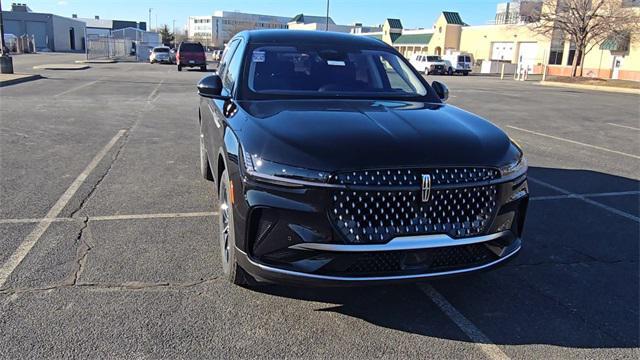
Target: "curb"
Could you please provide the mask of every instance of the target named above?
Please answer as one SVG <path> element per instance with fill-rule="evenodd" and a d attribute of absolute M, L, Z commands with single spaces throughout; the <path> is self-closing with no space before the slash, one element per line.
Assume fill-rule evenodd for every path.
<path fill-rule="evenodd" d="M 109 64 L 118 62 L 117 60 L 109 59 L 107 60 L 76 60 L 75 63 L 80 64 Z"/>
<path fill-rule="evenodd" d="M 606 92 L 621 93 L 640 95 L 640 89 L 634 89 L 622 88 L 603 86 L 592 85 L 572 84 L 558 82 L 546 81 L 541 81 L 537 84 L 544 86 L 549 86 L 567 88 L 602 91 Z"/>
<path fill-rule="evenodd" d="M 39 65 L 33 66 L 33 69 L 42 70 L 83 70 L 88 69 L 91 67 L 87 65 L 67 64 L 45 64 L 43 65 Z"/>
<path fill-rule="evenodd" d="M 0 87 L 3 87 L 31 81 L 37 80 L 43 78 L 41 75 L 37 74 L 35 75 L 26 76 L 22 77 L 8 80 L 0 81 Z"/>

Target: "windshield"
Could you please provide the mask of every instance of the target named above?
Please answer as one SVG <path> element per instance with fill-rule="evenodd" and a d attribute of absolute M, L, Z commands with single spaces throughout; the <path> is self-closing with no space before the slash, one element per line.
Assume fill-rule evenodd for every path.
<path fill-rule="evenodd" d="M 429 62 L 432 62 L 441 61 L 440 57 L 438 56 L 428 56 L 427 58 Z"/>
<path fill-rule="evenodd" d="M 204 48 L 200 44 L 196 43 L 182 43 L 180 47 L 180 51 L 183 52 L 204 52 Z"/>
<path fill-rule="evenodd" d="M 247 53 L 249 63 L 248 76 L 248 86 L 251 91 L 261 94 L 300 95 L 321 96 L 325 95 L 338 96 L 380 96 L 417 97 L 426 95 L 428 91 L 406 63 L 392 52 L 380 50 L 335 48 L 321 45 L 311 46 L 292 46 L 277 45 L 275 46 L 260 46 Z"/>
<path fill-rule="evenodd" d="M 169 48 L 154 48 L 154 50 L 152 50 L 156 53 L 167 53 L 169 52 Z"/>

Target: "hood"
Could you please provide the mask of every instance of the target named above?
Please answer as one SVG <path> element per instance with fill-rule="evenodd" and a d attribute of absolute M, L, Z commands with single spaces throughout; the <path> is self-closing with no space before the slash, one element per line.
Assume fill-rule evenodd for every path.
<path fill-rule="evenodd" d="M 333 171 L 380 168 L 454 166 L 500 166 L 509 162 L 511 141 L 504 132 L 486 120 L 450 105 L 399 101 L 341 100 L 278 100 L 274 101 L 245 101 L 239 103 L 239 111 L 231 120 L 231 125 L 246 150 L 265 159 L 289 165 L 318 170 Z"/>

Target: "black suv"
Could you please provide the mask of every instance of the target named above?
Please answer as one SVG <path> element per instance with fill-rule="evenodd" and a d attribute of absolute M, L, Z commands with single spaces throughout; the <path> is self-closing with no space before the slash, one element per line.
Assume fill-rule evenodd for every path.
<path fill-rule="evenodd" d="M 334 33 L 284 30 L 242 31 L 232 39 L 224 53 L 217 74 L 208 76 L 198 82 L 201 168 L 204 177 L 215 182 L 219 205 L 219 237 L 224 273 L 231 283 L 241 284 L 254 280 L 325 285 L 409 281 L 485 269 L 506 261 L 519 251 L 529 194 L 526 175 L 527 167 L 522 151 L 503 131 L 484 119 L 445 103 L 449 90 L 440 82 L 429 84 L 396 50 L 380 41 L 361 36 Z"/>

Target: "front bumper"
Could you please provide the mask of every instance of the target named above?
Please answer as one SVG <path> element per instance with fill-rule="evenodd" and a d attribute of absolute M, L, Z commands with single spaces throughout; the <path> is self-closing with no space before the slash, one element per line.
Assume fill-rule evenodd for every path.
<path fill-rule="evenodd" d="M 281 268 L 261 263 L 251 257 L 246 253 L 238 249 L 236 257 L 241 267 L 253 276 L 256 280 L 261 282 L 282 283 L 297 285 L 332 286 L 372 285 L 394 283 L 413 282 L 436 278 L 448 277 L 487 270 L 503 264 L 515 257 L 521 248 L 521 240 L 517 238 L 510 239 L 513 234 L 501 234 L 499 237 L 511 240 L 511 244 L 502 249 L 502 255 L 484 263 L 449 269 L 445 269 L 428 272 L 424 272 L 390 275 L 364 276 L 343 276 L 309 273 Z M 478 243 L 484 246 L 492 246 L 488 243 Z M 336 256 L 340 256 L 340 252 L 335 252 Z"/>
<path fill-rule="evenodd" d="M 528 200 L 528 186 L 525 176 L 494 184 L 496 188 L 496 210 L 488 220 L 485 231 L 458 238 L 451 231 L 447 234 L 431 233 L 396 236 L 388 241 L 355 243 L 344 237 L 344 229 L 340 230 L 330 216 L 331 195 L 335 189 L 314 187 L 289 188 L 264 182 L 236 173 L 238 177 L 233 180 L 243 185 L 235 187 L 237 201 L 234 208 L 236 216 L 236 237 L 237 258 L 240 266 L 259 281 L 298 284 L 325 285 L 332 286 L 415 281 L 432 278 L 458 275 L 492 268 L 514 257 L 521 248 L 521 237 Z"/>

